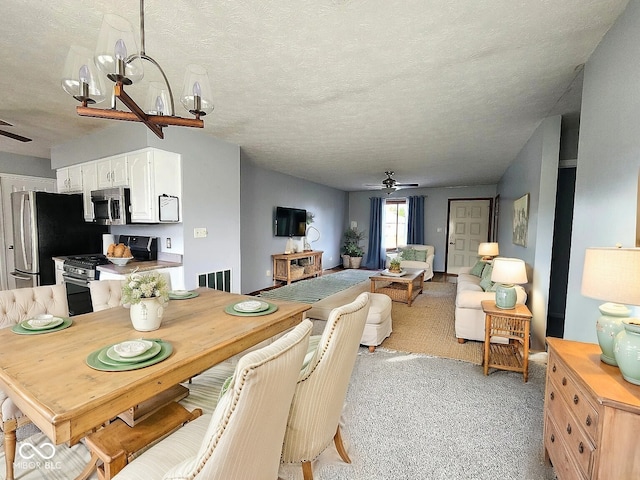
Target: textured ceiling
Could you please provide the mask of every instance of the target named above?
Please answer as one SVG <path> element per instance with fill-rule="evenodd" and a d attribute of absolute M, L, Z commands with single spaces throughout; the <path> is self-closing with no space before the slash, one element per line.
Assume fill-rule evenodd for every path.
<path fill-rule="evenodd" d="M 437 0 L 318 0 L 314 1 L 234 0 L 146 0 L 145 5 L 146 53 L 158 61 L 165 71 L 176 97 L 180 96 L 186 64 L 199 63 L 208 68 L 216 109 L 206 118 L 204 133 L 240 145 L 245 158 L 260 166 L 346 190 L 363 190 L 365 184 L 381 182 L 387 169 L 395 170 L 397 181 L 428 186 L 495 184 L 545 116 L 579 111 L 580 90 L 571 87 L 591 53 L 625 7 L 628 0 Z M 0 136 L 0 151 L 49 158 L 50 147 L 111 125 L 110 121 L 76 117 L 76 102 L 60 88 L 60 78 L 69 46 L 75 44 L 94 49 L 103 13 L 119 13 L 137 27 L 139 20 L 139 1 L 1 0 L 3 47 L 0 52 L 0 118 L 16 125 L 5 129 L 34 139 L 25 144 Z M 143 102 L 146 82 L 161 78 L 145 63 L 145 80 L 128 93 Z M 176 114 L 188 116 L 177 99 Z"/>

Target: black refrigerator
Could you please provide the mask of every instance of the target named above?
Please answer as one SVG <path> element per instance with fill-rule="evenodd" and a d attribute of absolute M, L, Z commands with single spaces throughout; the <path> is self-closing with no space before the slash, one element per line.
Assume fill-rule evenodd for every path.
<path fill-rule="evenodd" d="M 15 271 L 9 274 L 15 279 L 17 288 L 30 287 L 55 284 L 55 267 L 52 257 L 59 256 L 98 253 L 102 252 L 102 233 L 108 233 L 108 227 L 85 222 L 84 218 L 82 194 L 64 194 L 30 191 L 11 192 Z"/>

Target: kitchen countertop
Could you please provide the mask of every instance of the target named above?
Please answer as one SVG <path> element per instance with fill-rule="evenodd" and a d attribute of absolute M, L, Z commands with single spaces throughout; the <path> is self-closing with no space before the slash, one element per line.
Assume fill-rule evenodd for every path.
<path fill-rule="evenodd" d="M 103 265 L 99 265 L 95 268 L 101 272 L 105 272 L 122 275 L 127 275 L 133 272 L 137 268 L 140 272 L 144 271 L 155 270 L 166 268 L 181 267 L 183 263 L 160 260 L 140 261 L 132 260 L 124 266 L 118 266 L 111 263 Z"/>

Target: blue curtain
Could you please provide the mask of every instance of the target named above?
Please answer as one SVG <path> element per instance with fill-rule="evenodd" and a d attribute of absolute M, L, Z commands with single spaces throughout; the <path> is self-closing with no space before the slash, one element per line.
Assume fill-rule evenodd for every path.
<path fill-rule="evenodd" d="M 386 254 L 383 243 L 382 229 L 383 221 L 383 207 L 384 199 L 380 197 L 372 197 L 370 200 L 370 221 L 369 225 L 367 257 L 364 267 L 370 269 L 381 269 L 385 268 L 386 258 Z"/>
<path fill-rule="evenodd" d="M 425 221 L 424 208 L 424 196 L 408 196 L 408 215 L 407 238 L 407 244 L 418 244 L 422 245 L 425 244 L 424 225 Z"/>

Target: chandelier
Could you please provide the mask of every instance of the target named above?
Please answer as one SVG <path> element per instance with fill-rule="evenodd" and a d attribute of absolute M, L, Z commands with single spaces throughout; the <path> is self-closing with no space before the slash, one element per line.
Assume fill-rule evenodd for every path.
<path fill-rule="evenodd" d="M 142 122 L 160 138 L 165 138 L 162 129 L 167 126 L 179 126 L 203 128 L 204 123 L 201 117 L 213 111 L 209 81 L 206 69 L 198 65 L 188 65 L 180 98 L 182 104 L 195 118 L 186 118 L 175 115 L 173 94 L 167 78 L 161 66 L 145 52 L 144 17 L 144 0 L 140 0 L 140 50 L 138 50 L 133 28 L 127 20 L 117 15 L 105 14 L 95 51 L 79 46 L 71 46 L 65 64 L 61 83 L 64 90 L 82 104 L 76 107 L 77 115 L 117 120 Z M 126 93 L 124 87 L 139 81 L 144 77 L 143 60 L 155 65 L 165 82 L 150 82 L 144 110 Z M 111 108 L 105 109 L 90 106 L 104 101 L 106 97 L 100 71 L 114 84 L 111 99 Z M 125 105 L 129 111 L 117 110 L 116 99 Z"/>

